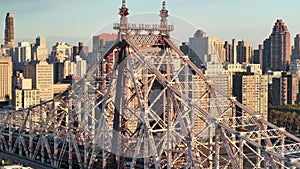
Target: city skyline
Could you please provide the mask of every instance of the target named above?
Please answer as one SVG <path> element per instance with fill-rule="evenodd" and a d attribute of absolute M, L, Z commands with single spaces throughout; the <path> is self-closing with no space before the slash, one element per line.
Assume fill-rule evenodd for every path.
<path fill-rule="evenodd" d="M 167 1 L 167 7 L 170 12 L 170 23 L 175 24 L 175 30 L 182 30 L 187 29 L 183 35 L 179 34 L 175 31 L 173 34 L 179 41 L 187 41 L 188 37 L 191 37 L 197 29 L 203 29 L 207 32 L 208 36 L 219 37 L 223 41 L 230 40 L 234 38 L 238 40 L 245 40 L 256 49 L 258 44 L 262 44 L 264 39 L 268 37 L 276 20 L 280 18 L 285 22 L 291 34 L 291 41 L 300 31 L 300 26 L 295 12 L 300 2 L 294 0 L 280 1 L 268 0 L 260 1 L 256 0 L 250 1 L 231 0 L 229 1 L 217 0 L 204 2 L 193 0 L 183 1 L 177 0 Z M 54 45 L 55 41 L 64 41 L 69 42 L 68 39 L 76 39 L 72 44 L 77 40 L 87 41 L 93 34 L 111 31 L 112 23 L 118 22 L 119 17 L 116 9 L 121 6 L 121 0 L 107 1 L 107 2 L 92 0 L 87 2 L 80 0 L 67 0 L 62 2 L 57 0 L 47 1 L 27 0 L 29 1 L 5 1 L 1 2 L 0 13 L 0 18 L 3 24 L 0 24 L 0 30 L 4 29 L 4 20 L 6 12 L 12 12 L 15 17 L 15 37 L 17 41 L 29 40 L 34 41 L 36 36 L 41 36 L 52 39 L 49 46 Z M 129 22 L 135 23 L 140 22 L 140 15 L 144 15 L 143 19 L 148 18 L 149 23 L 154 22 L 159 23 L 159 18 L 158 13 L 161 4 L 161 0 L 149 1 L 142 1 L 132 0 L 127 2 L 130 14 Z M 4 32 L 0 31 L 0 42 L 2 45 L 4 41 Z"/>

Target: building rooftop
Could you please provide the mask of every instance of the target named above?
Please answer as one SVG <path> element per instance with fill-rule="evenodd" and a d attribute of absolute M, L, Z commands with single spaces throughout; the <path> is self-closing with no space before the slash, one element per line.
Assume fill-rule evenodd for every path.
<path fill-rule="evenodd" d="M 13 16 L 12 12 L 8 12 L 7 15 L 7 17 L 13 17 Z"/>

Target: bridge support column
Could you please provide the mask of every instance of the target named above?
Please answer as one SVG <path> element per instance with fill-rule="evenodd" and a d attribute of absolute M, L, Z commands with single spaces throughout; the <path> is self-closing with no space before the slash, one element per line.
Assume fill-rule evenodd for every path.
<path fill-rule="evenodd" d="M 266 151 L 266 149 L 263 150 L 264 160 L 264 167 L 265 169 L 269 169 L 270 168 L 270 164 L 268 155 Z"/>
<path fill-rule="evenodd" d="M 212 129 L 209 127 L 208 130 L 208 138 L 209 136 L 208 142 L 208 146 L 209 150 L 208 155 L 209 155 L 208 160 L 209 158 L 208 166 L 209 164 L 209 169 L 213 169 L 214 161 L 213 152 L 215 151 L 215 147 L 217 143 L 216 144 L 216 140 L 213 140 L 213 138 L 211 132 Z"/>
<path fill-rule="evenodd" d="M 13 128 L 12 130 L 13 123 L 12 116 L 13 115 L 9 114 L 9 141 L 8 139 L 9 152 L 12 152 L 12 147 L 13 133 Z"/>
<path fill-rule="evenodd" d="M 259 156 L 258 155 L 256 159 L 257 161 L 257 167 L 260 168 L 262 167 L 262 163 L 259 161 L 261 160 Z M 261 144 L 261 132 L 258 132 L 258 137 L 257 142 L 260 146 Z M 257 150 L 257 154 L 261 156 L 262 158 L 263 156 L 263 155 L 260 148 L 258 146 Z"/>
<path fill-rule="evenodd" d="M 115 107 L 113 119 L 113 130 L 112 151 L 113 155 L 112 153 L 113 158 L 111 162 L 112 162 L 112 165 L 117 165 L 117 167 L 120 167 L 121 161 L 120 155 L 122 150 L 121 149 L 121 144 L 119 138 L 120 138 L 121 130 L 121 117 L 125 111 L 123 107 L 124 99 L 124 90 L 126 82 L 126 79 L 124 73 L 126 70 L 126 62 L 127 64 L 126 55 L 127 51 L 126 50 L 126 45 L 127 45 L 125 41 L 123 41 L 121 45 L 121 48 L 118 54 L 118 61 L 119 65 L 117 81 L 116 88 L 116 96 L 119 96 L 115 98 Z"/>
<path fill-rule="evenodd" d="M 45 163 L 45 148 L 44 150 L 45 146 L 44 148 L 44 142 L 42 138 L 41 143 L 41 159 L 42 163 Z"/>
<path fill-rule="evenodd" d="M 244 140 L 240 139 L 239 142 L 239 153 L 238 151 L 239 157 L 239 165 L 242 169 L 243 167 L 243 156 L 244 150 L 243 152 L 244 144 Z"/>
<path fill-rule="evenodd" d="M 219 143 L 220 135 L 220 131 L 218 125 L 215 125 L 215 142 L 214 153 L 215 151 L 214 158 L 214 163 L 213 161 L 214 167 L 212 168 L 217 169 L 219 169 L 220 166 L 219 165 L 220 156 L 219 158 L 220 150 Z"/>
<path fill-rule="evenodd" d="M 69 105 L 70 105 L 68 109 L 68 114 L 66 118 L 66 124 L 68 128 L 67 129 L 68 134 L 67 137 L 68 142 L 69 146 L 68 144 L 69 149 L 68 154 L 68 159 L 69 169 L 72 169 L 72 144 L 71 142 L 72 138 L 72 134 L 70 121 L 72 116 L 71 116 L 73 112 L 72 106 L 71 106 L 73 103 L 73 101 L 70 97 L 69 101 Z"/>
<path fill-rule="evenodd" d="M 84 80 L 82 80 L 81 89 L 83 89 L 82 94 L 81 94 L 83 97 L 83 109 L 82 113 L 81 113 L 83 117 L 82 118 L 82 122 L 84 130 L 83 136 L 84 144 L 84 159 L 83 164 L 84 168 L 87 168 L 88 153 L 87 152 L 89 144 L 87 138 L 89 136 L 88 131 L 88 126 L 93 127 L 88 124 L 88 117 L 89 119 L 88 113 L 90 113 L 87 109 L 88 94 L 86 82 L 87 80 L 84 76 Z"/>
<path fill-rule="evenodd" d="M 24 136 L 20 136 L 19 139 L 18 147 L 19 151 L 19 156 L 22 156 L 22 149 L 21 140 L 23 137 Z"/>
<path fill-rule="evenodd" d="M 28 118 L 29 122 L 29 129 L 30 127 L 29 132 L 29 157 L 32 158 L 33 156 L 33 121 L 34 111 L 32 110 L 28 110 L 31 111 L 29 115 L 29 120 Z"/>
<path fill-rule="evenodd" d="M 286 136 L 282 135 L 282 138 L 280 143 L 282 148 L 281 151 L 281 155 L 284 159 L 285 149 L 285 137 Z M 286 162 L 283 160 L 281 160 L 281 169 L 282 169 L 286 168 L 284 166 L 286 165 L 284 163 Z"/>

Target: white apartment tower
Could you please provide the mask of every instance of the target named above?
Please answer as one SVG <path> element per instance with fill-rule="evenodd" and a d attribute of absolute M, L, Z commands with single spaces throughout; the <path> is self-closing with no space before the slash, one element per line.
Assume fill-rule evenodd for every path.
<path fill-rule="evenodd" d="M 12 64 L 11 57 L 0 57 L 0 102 L 8 102 L 11 100 L 12 96 Z"/>
<path fill-rule="evenodd" d="M 222 63 L 224 63 L 226 59 L 226 53 L 223 42 L 218 38 L 216 37 L 208 37 L 204 31 L 202 30 L 197 30 L 193 37 L 189 39 L 189 52 L 191 60 L 199 67 L 202 64 L 206 65 L 207 62 Z"/>
<path fill-rule="evenodd" d="M 40 93 L 40 98 L 42 101 L 46 101 L 53 98 L 53 65 L 49 64 L 45 61 L 33 61 L 31 62 L 25 66 L 25 78 L 33 79 L 32 80 L 32 88 L 35 89 L 39 89 Z"/>
<path fill-rule="evenodd" d="M 32 50 L 32 59 L 30 60 L 37 61 L 46 61 L 48 58 L 48 50 L 46 46 L 46 39 L 42 37 L 39 37 L 39 35 L 36 39 L 36 43 L 33 45 Z"/>
<path fill-rule="evenodd" d="M 18 46 L 16 47 L 15 48 L 14 54 L 13 56 L 14 70 L 23 70 L 23 67 L 25 63 L 30 61 L 31 59 L 31 47 L 29 43 L 30 42 L 18 42 Z"/>
<path fill-rule="evenodd" d="M 76 75 L 80 78 L 82 78 L 86 73 L 87 68 L 87 64 L 85 60 L 84 60 L 78 55 L 77 54 L 75 61 L 76 59 Z"/>
<path fill-rule="evenodd" d="M 25 79 L 20 77 L 19 84 L 17 85 L 18 89 L 15 89 L 14 94 L 13 103 L 13 107 L 16 111 L 17 110 L 24 108 L 28 108 L 29 107 L 40 103 L 40 93 L 38 89 L 32 89 L 32 79 Z"/>

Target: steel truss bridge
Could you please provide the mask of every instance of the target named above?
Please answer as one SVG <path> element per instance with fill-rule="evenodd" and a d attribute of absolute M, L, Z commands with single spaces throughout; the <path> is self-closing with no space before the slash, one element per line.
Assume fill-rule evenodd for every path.
<path fill-rule="evenodd" d="M 160 12 L 161 20 L 161 25 L 127 24 L 128 9 L 124 0 L 119 13 L 121 17 L 120 23 L 114 25 L 115 29 L 119 31 L 119 38 L 106 53 L 100 58 L 98 63 L 89 69 L 85 77 L 61 94 L 50 100 L 23 110 L 0 112 L 0 157 L 11 161 L 25 164 L 38 168 L 176 168 L 300 168 L 299 154 L 300 150 L 300 139 L 263 119 L 260 114 L 254 112 L 233 98 L 228 96 L 199 70 L 171 41 L 169 33 L 173 30 L 173 26 L 167 24 L 168 11 L 165 6 L 165 1 Z"/>

